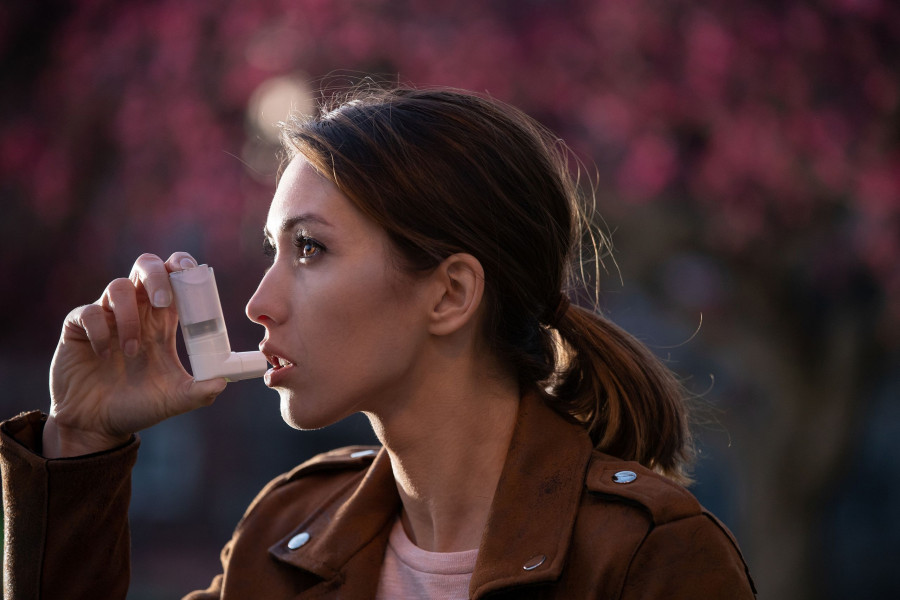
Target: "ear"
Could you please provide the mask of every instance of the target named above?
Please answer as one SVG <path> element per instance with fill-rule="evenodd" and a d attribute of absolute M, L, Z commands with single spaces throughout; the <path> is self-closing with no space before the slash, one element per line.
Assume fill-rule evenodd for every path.
<path fill-rule="evenodd" d="M 429 332 L 435 335 L 449 335 L 476 321 L 484 291 L 484 270 L 480 262 L 474 256 L 464 253 L 457 253 L 446 258 L 431 274 L 434 287 L 433 303 L 429 317 Z"/>

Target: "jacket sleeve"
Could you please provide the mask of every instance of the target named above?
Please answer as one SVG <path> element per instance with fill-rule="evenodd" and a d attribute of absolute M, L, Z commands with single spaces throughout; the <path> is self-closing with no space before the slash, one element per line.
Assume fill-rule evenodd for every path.
<path fill-rule="evenodd" d="M 41 438 L 46 417 L 37 411 L 23 414 L 0 424 L 0 466 L 5 524 L 4 559 L 4 596 L 21 600 L 35 600 L 56 598 L 91 599 L 100 598 L 117 599 L 126 597 L 130 574 L 130 536 L 127 518 L 131 485 L 131 471 L 136 459 L 139 442 L 136 437 L 123 446 L 109 451 L 78 457 L 49 460 L 41 456 Z"/>
<path fill-rule="evenodd" d="M 703 513 L 653 527 L 637 550 L 628 570 L 621 600 L 675 599 L 739 600 L 755 598 L 755 589 L 744 561 L 731 535 L 710 514 Z"/>

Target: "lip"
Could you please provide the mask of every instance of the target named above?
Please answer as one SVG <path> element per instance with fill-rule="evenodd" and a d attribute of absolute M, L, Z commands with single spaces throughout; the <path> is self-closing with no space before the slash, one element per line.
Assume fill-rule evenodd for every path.
<path fill-rule="evenodd" d="M 268 362 L 272 365 L 264 375 L 264 382 L 269 387 L 276 387 L 287 378 L 296 367 L 296 363 L 277 348 L 265 341 L 259 344 L 259 349 L 265 356 Z M 292 364 L 285 366 L 277 366 L 278 362 L 278 357 Z"/>
<path fill-rule="evenodd" d="M 277 368 L 272 367 L 263 375 L 263 379 L 266 386 L 271 388 L 278 387 L 284 384 L 285 379 L 290 376 L 291 373 L 295 368 L 294 364 L 290 366 Z"/>

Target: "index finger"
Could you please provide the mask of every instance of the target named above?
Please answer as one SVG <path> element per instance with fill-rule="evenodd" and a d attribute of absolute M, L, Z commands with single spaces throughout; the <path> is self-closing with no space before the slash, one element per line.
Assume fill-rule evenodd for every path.
<path fill-rule="evenodd" d="M 129 278 L 134 284 L 136 288 L 143 288 L 152 306 L 159 308 L 167 307 L 171 304 L 173 296 L 166 265 L 161 258 L 153 254 L 142 254 L 135 262 Z"/>
<path fill-rule="evenodd" d="M 199 265 L 198 261 L 190 254 L 186 252 L 174 252 L 168 259 L 165 264 L 165 265 L 169 272 L 174 272 L 184 270 L 195 267 Z"/>

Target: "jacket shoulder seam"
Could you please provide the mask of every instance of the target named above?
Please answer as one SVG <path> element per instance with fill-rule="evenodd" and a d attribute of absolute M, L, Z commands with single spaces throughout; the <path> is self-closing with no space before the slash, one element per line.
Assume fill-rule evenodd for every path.
<path fill-rule="evenodd" d="M 646 512 L 655 526 L 703 514 L 705 510 L 689 491 L 673 481 L 633 461 L 624 461 L 595 452 L 587 473 L 585 484 L 588 491 L 608 501 L 618 501 L 632 505 Z M 629 476 L 623 479 L 620 475 L 624 472 L 631 472 Z"/>
<path fill-rule="evenodd" d="M 302 463 L 283 475 L 285 483 L 295 480 L 314 473 L 335 470 L 357 470 L 368 467 L 372 462 L 380 449 L 380 446 L 371 446 L 357 445 L 340 448 L 316 455 Z"/>
<path fill-rule="evenodd" d="M 359 445 L 345 447 L 322 453 L 311 458 L 290 470 L 277 476 L 268 482 L 257 494 L 245 510 L 243 515 L 238 524 L 239 528 L 260 503 L 277 489 L 311 474 L 333 471 L 358 471 L 369 467 L 380 448 L 379 446 L 366 446 Z"/>

